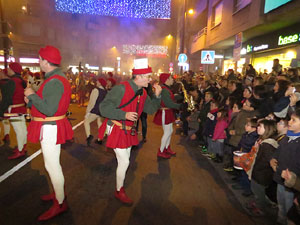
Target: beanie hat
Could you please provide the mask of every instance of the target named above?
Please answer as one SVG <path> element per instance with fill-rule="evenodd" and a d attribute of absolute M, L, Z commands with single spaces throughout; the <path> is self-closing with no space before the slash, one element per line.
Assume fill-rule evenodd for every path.
<path fill-rule="evenodd" d="M 56 48 L 52 46 L 46 46 L 45 48 L 41 48 L 39 51 L 39 54 L 42 58 L 47 60 L 48 62 L 59 65 L 61 62 L 61 58 L 60 51 Z"/>
<path fill-rule="evenodd" d="M 253 91 L 253 90 L 251 86 L 246 86 L 245 89 L 247 89 L 251 94 Z"/>
<path fill-rule="evenodd" d="M 160 83 L 164 84 L 168 78 L 169 78 L 171 74 L 167 73 L 164 73 L 160 74 L 159 80 L 160 78 Z"/>
<path fill-rule="evenodd" d="M 102 87 L 106 87 L 107 83 L 105 79 L 101 78 L 99 78 L 98 81 L 101 85 Z"/>
<path fill-rule="evenodd" d="M 110 80 L 113 86 L 116 84 L 116 80 L 112 78 L 108 78 L 109 82 Z"/>
<path fill-rule="evenodd" d="M 132 69 L 132 75 L 143 75 L 152 73 L 152 68 L 148 66 L 148 68 L 138 69 Z"/>
<path fill-rule="evenodd" d="M 11 63 L 9 64 L 9 68 L 13 71 L 18 74 L 21 74 L 22 70 L 22 68 L 21 64 L 14 62 L 15 63 Z"/>

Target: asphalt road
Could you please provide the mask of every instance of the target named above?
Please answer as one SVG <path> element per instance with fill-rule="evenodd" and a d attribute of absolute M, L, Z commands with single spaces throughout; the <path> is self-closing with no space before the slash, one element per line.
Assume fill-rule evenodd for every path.
<path fill-rule="evenodd" d="M 74 143 L 63 144 L 61 158 L 61 162 L 64 173 L 69 210 L 65 213 L 43 223 L 37 222 L 37 217 L 51 206 L 51 202 L 42 202 L 39 196 L 49 193 L 52 188 L 43 165 L 43 159 L 41 154 L 0 183 L 0 225 L 30 225 L 34 224 L 81 225 L 121 225 L 125 224 L 134 225 L 209 225 L 239 225 L 274 224 L 274 218 L 254 218 L 249 216 L 242 206 L 243 202 L 239 193 L 235 193 L 227 182 L 230 178 L 222 170 L 200 154 L 200 150 L 174 132 L 171 147 L 178 154 L 168 160 L 158 159 L 156 155 L 162 134 L 162 128 L 151 123 L 153 118 L 149 115 L 147 142 L 139 145 L 136 149 L 132 150 L 130 167 L 127 172 L 125 183 L 125 189 L 128 195 L 134 200 L 134 204 L 130 207 L 124 205 L 115 199 L 113 194 L 115 189 L 115 170 L 117 165 L 114 153 L 103 145 L 92 144 L 92 147 L 87 147 L 85 142 L 86 138 L 83 125 L 74 130 Z M 1 145 L 0 150 L 0 176 L 8 171 L 25 159 L 7 160 L 16 144 L 15 138 L 12 129 L 10 145 Z M 73 126 L 82 121 L 86 108 L 79 108 L 75 105 L 70 105 L 71 114 L 70 119 Z M 28 143 L 28 157 L 41 148 L 38 144 Z M 92 125 L 92 132 L 96 137 L 97 131 L 95 121 Z"/>

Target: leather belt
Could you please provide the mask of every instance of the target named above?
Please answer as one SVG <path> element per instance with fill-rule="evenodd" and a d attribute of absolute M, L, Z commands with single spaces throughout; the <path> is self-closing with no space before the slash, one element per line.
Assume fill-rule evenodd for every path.
<path fill-rule="evenodd" d="M 119 122 L 115 120 L 111 120 L 114 124 L 122 129 L 123 128 L 122 123 Z M 126 131 L 127 130 L 131 130 L 133 128 L 129 126 L 125 126 Z"/>
<path fill-rule="evenodd" d="M 20 107 L 25 106 L 25 103 L 21 103 L 21 104 L 10 105 L 9 108 L 16 108 Z"/>
<path fill-rule="evenodd" d="M 38 117 L 32 117 L 33 122 L 34 121 L 43 122 L 49 122 L 61 120 L 65 118 L 66 116 L 67 115 L 62 115 L 60 116 L 48 117 L 44 118 Z"/>
<path fill-rule="evenodd" d="M 162 110 L 169 110 L 171 108 L 161 107 L 163 108 L 159 108 Z"/>

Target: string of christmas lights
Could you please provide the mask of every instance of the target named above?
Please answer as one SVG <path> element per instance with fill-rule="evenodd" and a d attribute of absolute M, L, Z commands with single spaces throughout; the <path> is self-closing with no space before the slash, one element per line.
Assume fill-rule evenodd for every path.
<path fill-rule="evenodd" d="M 114 16 L 118 17 L 141 18 L 166 19 L 170 19 L 171 13 L 171 0 L 55 0 L 55 7 L 57 11 L 66 12 L 76 14 L 89 14 L 93 15 Z"/>
<path fill-rule="evenodd" d="M 135 55 L 148 55 L 157 56 L 161 55 L 162 56 L 166 56 L 168 53 L 168 46 L 154 45 L 123 45 L 123 52 L 124 54 Z"/>

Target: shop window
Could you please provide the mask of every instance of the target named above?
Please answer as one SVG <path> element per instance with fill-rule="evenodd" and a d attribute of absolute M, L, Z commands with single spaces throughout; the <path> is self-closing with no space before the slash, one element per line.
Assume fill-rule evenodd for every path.
<path fill-rule="evenodd" d="M 233 11 L 236 12 L 244 8 L 251 3 L 252 0 L 234 0 L 234 7 Z"/>
<path fill-rule="evenodd" d="M 213 8 L 212 21 L 212 27 L 214 27 L 220 24 L 222 19 L 223 3 L 223 1 L 218 2 Z"/>

